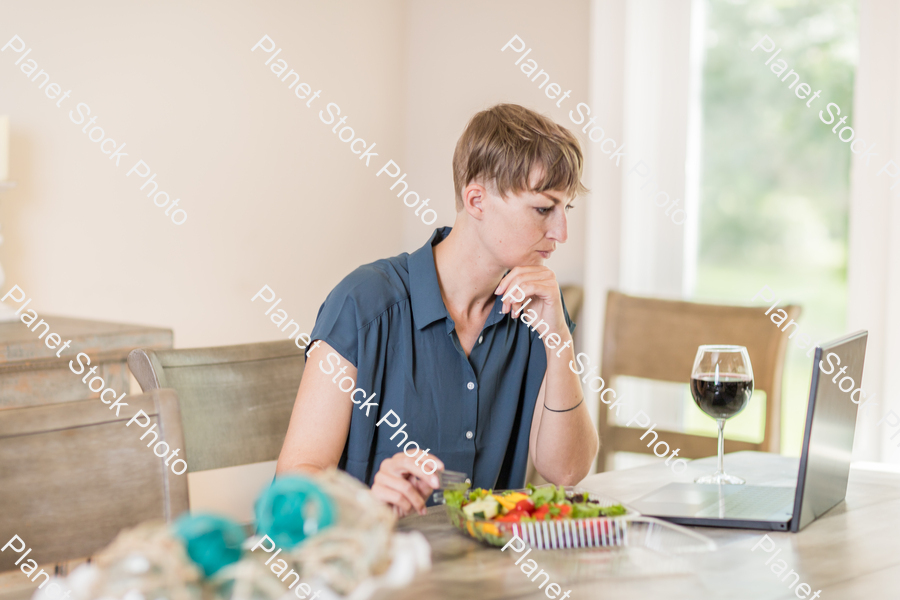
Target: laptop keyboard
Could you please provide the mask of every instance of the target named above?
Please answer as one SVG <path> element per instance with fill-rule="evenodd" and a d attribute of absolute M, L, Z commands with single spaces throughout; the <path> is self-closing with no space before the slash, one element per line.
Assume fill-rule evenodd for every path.
<path fill-rule="evenodd" d="M 695 514 L 696 517 L 720 517 L 720 506 L 724 507 L 724 516 L 731 518 L 756 519 L 765 519 L 781 509 L 790 509 L 793 501 L 795 489 L 791 488 L 763 487 L 750 486 L 728 495 L 722 499 L 705 507 Z"/>

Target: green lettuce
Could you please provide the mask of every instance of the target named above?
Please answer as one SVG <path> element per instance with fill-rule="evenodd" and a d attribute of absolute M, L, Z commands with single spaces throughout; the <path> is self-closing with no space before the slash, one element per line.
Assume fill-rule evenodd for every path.
<path fill-rule="evenodd" d="M 445 504 L 458 508 L 461 508 L 465 500 L 465 490 L 445 490 L 443 494 L 445 500 Z"/>

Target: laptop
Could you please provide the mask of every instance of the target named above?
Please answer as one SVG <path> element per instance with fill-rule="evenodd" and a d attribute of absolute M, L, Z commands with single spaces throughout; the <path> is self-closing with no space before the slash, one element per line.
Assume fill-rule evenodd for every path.
<path fill-rule="evenodd" d="M 745 485 L 678 483 L 671 483 L 629 504 L 644 514 L 679 524 L 798 532 L 844 499 L 846 493 L 858 407 L 851 399 L 851 394 L 861 385 L 868 331 L 860 331 L 816 347 L 802 450 L 798 468 L 796 460 L 773 454 L 752 456 L 754 470 L 765 472 L 775 478 L 787 468 L 791 481 L 796 476 L 796 487 L 752 485 L 753 480 L 735 469 L 735 475 L 743 476 L 749 481 Z M 854 385 L 844 392 L 838 385 L 848 386 L 847 377 L 851 378 Z M 832 373 L 820 371 L 819 364 L 825 358 L 823 366 Z M 830 356 L 833 352 L 840 360 Z"/>

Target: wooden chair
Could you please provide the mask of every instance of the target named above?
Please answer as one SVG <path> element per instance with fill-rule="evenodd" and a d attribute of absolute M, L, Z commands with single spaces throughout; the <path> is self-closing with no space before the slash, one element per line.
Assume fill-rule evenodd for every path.
<path fill-rule="evenodd" d="M 566 309 L 571 319 L 577 323 L 578 317 L 583 303 L 584 291 L 582 287 L 577 285 L 568 285 L 564 286 L 561 286 L 561 292 L 566 305 Z"/>
<path fill-rule="evenodd" d="M 285 437 L 292 409 L 304 368 L 304 352 L 290 340 L 206 348 L 167 350 L 134 350 L 129 354 L 128 365 L 144 391 L 162 388 L 175 388 L 179 398 L 187 452 L 190 457 L 188 472 L 193 472 L 268 461 L 277 459 Z"/>
<path fill-rule="evenodd" d="M 172 520 L 188 509 L 187 474 L 175 475 L 153 451 L 140 437 L 155 424 L 162 440 L 172 449 L 182 448 L 179 458 L 185 455 L 177 395 L 169 389 L 146 394 L 126 396 L 118 417 L 107 405 L 96 399 L 0 410 L 0 545 L 4 545 L 17 534 L 32 551 L 27 556 L 52 574 L 55 563 L 86 558 L 110 543 L 119 531 L 150 519 Z M 14 564 L 20 556 L 9 548 L 0 554 L 0 571 L 19 569 Z M 139 426 L 140 421 L 125 425 L 141 409 L 151 418 L 146 429 Z M 27 598 L 37 585 L 31 584 Z M 24 573 L 17 573 L 24 583 Z"/>
<path fill-rule="evenodd" d="M 731 344 L 745 346 L 750 357 L 754 376 L 754 389 L 766 392 L 765 426 L 763 439 L 760 443 L 726 440 L 726 452 L 749 450 L 776 452 L 780 450 L 781 394 L 783 365 L 788 337 L 764 313 L 766 307 L 747 307 L 705 304 L 629 296 L 612 290 L 608 292 L 603 342 L 601 376 L 608 387 L 615 389 L 615 379 L 621 375 L 671 382 L 689 383 L 697 347 L 704 344 Z M 623 451 L 648 454 L 652 452 L 640 438 L 638 429 L 613 425 L 608 422 L 608 406 L 600 404 L 599 429 L 601 447 L 597 461 L 598 471 L 605 471 L 608 454 Z M 717 454 L 717 438 L 657 429 L 660 439 L 666 441 L 671 448 L 681 448 L 679 457 L 698 458 Z M 797 321 L 802 308 L 793 304 L 781 307 L 791 320 Z"/>

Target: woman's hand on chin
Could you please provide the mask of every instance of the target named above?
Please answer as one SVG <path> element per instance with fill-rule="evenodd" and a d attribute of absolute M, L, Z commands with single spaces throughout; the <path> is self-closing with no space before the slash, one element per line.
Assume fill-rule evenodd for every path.
<path fill-rule="evenodd" d="M 400 452 L 389 458 L 384 460 L 381 464 L 378 472 L 375 476 L 371 490 L 376 497 L 391 506 L 395 514 L 401 518 L 415 511 L 424 516 L 426 510 L 425 504 L 428 498 L 439 486 L 439 480 L 437 474 L 426 474 L 420 465 L 415 465 L 415 457 L 410 457 Z M 445 469 L 443 463 L 432 454 L 431 458 L 438 464 L 438 471 Z"/>
<path fill-rule="evenodd" d="M 533 321 L 542 320 L 550 326 L 550 332 L 559 334 L 564 337 L 568 330 L 564 315 L 560 298 L 560 289 L 554 272 L 547 266 L 526 266 L 515 266 L 503 278 L 495 291 L 495 295 L 501 295 L 503 302 L 502 312 L 513 314 L 517 318 L 521 309 L 534 310 L 537 316 Z"/>

